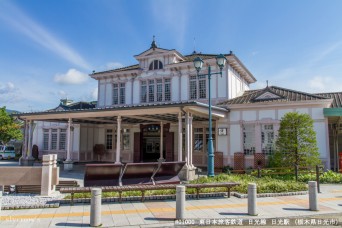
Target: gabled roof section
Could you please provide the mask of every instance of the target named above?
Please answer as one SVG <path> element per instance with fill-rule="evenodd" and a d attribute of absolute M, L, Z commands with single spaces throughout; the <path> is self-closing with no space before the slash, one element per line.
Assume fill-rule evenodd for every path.
<path fill-rule="evenodd" d="M 256 82 L 256 80 L 252 73 L 248 70 L 245 66 L 236 56 L 231 50 L 229 54 L 223 54 L 227 59 L 230 66 L 232 66 L 248 83 L 252 83 Z M 192 62 L 196 57 L 200 57 L 203 60 L 212 59 L 217 58 L 215 57 L 219 54 L 208 54 L 198 53 L 194 52 L 193 54 L 183 56 L 185 57 L 184 61 L 179 62 L 181 63 L 188 62 Z M 176 62 L 174 65 L 177 64 Z"/>
<path fill-rule="evenodd" d="M 136 65 L 132 65 L 120 68 L 109 70 L 98 72 L 93 72 L 93 73 L 89 75 L 91 76 L 95 76 L 100 74 L 107 73 L 121 72 L 133 70 L 139 70 L 140 68 L 139 64 L 134 64 Z"/>
<path fill-rule="evenodd" d="M 245 104 L 260 103 L 265 102 L 263 103 L 270 102 L 282 102 L 297 101 L 301 101 L 324 100 L 330 98 L 317 95 L 288 89 L 275 86 L 271 86 L 263 89 L 250 91 L 246 91 L 243 95 L 220 103 L 217 105 L 224 105 Z"/>
<path fill-rule="evenodd" d="M 80 101 L 82 102 L 77 102 L 69 104 L 70 105 L 65 105 L 61 103 L 57 107 L 53 109 L 47 110 L 48 112 L 53 111 L 64 111 L 71 110 L 88 109 L 92 109 L 96 107 L 96 102 L 84 102 Z"/>
<path fill-rule="evenodd" d="M 316 94 L 316 95 L 328 98 L 332 98 L 333 100 L 332 105 L 331 103 L 331 108 L 342 108 L 342 92 L 334 92 L 330 93 L 320 93 Z"/>

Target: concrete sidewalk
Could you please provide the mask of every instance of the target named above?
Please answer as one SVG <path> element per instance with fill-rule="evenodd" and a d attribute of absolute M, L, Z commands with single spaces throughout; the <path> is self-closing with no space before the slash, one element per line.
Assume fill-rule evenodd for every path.
<path fill-rule="evenodd" d="M 243 220 L 243 224 L 254 223 L 264 223 L 263 218 L 280 218 L 299 217 L 305 219 L 316 217 L 328 219 L 338 218 L 340 223 L 342 222 L 342 185 L 321 185 L 322 192 L 319 196 L 319 212 L 309 211 L 308 195 L 257 198 L 258 216 L 251 216 L 247 215 L 247 199 L 240 199 L 235 197 L 227 198 L 217 198 L 194 200 L 187 200 L 186 205 L 186 216 L 187 220 L 182 222 L 207 224 L 219 226 L 234 222 L 237 224 Z M 168 201 L 163 201 L 132 202 L 118 203 L 107 203 L 102 205 L 102 221 L 103 227 L 123 226 L 146 227 L 162 227 L 175 225 L 175 201 Z M 1 211 L 1 216 L 0 227 L 78 227 L 89 226 L 90 220 L 90 204 L 77 204 L 74 206 L 62 206 L 58 208 L 38 209 L 10 210 Z M 322 226 L 327 227 L 327 225 L 322 223 Z M 266 223 L 270 224 L 271 220 Z"/>

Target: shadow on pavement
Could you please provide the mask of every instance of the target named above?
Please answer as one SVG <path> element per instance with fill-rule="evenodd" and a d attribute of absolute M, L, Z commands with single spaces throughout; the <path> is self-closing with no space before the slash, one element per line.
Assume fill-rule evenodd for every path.
<path fill-rule="evenodd" d="M 310 209 L 302 208 L 283 208 L 283 210 L 294 211 L 310 211 Z"/>
<path fill-rule="evenodd" d="M 243 213 L 229 212 L 225 213 L 227 212 L 222 212 L 218 214 L 223 215 L 231 215 L 244 216 L 249 214 L 247 213 Z"/>
<path fill-rule="evenodd" d="M 155 221 L 172 221 L 172 222 L 176 220 L 173 218 L 159 218 L 151 217 L 147 217 L 143 219 L 146 219 L 144 220 Z"/>
<path fill-rule="evenodd" d="M 59 226 L 72 227 L 81 227 L 86 225 L 82 223 L 56 223 L 55 226 Z"/>

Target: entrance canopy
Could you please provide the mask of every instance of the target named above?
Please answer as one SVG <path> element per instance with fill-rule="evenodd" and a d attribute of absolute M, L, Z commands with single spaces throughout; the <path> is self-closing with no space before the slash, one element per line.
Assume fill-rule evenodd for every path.
<path fill-rule="evenodd" d="M 127 106 L 108 107 L 102 108 L 84 109 L 53 111 L 36 112 L 15 114 L 19 119 L 23 120 L 57 122 L 67 122 L 70 117 L 74 123 L 110 124 L 118 122 L 116 120 L 120 115 L 123 123 L 133 124 L 157 122 L 173 123 L 177 123 L 179 114 L 191 113 L 195 121 L 206 121 L 209 119 L 208 112 L 208 105 L 200 102 L 175 102 L 173 103 L 165 103 Z M 226 117 L 228 113 L 228 109 L 215 106 L 212 106 L 212 116 L 214 121 Z"/>

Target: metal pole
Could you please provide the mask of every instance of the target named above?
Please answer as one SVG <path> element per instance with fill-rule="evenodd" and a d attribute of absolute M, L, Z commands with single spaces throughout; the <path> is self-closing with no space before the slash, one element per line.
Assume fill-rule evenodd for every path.
<path fill-rule="evenodd" d="M 317 189 L 318 193 L 322 193 L 320 191 L 320 182 L 319 178 L 320 172 L 319 171 L 319 167 L 320 166 L 316 165 L 316 175 Z"/>
<path fill-rule="evenodd" d="M 101 226 L 101 207 L 102 189 L 100 188 L 92 188 L 91 191 L 91 203 L 90 222 L 90 226 L 92 227 L 96 227 Z"/>
<path fill-rule="evenodd" d="M 211 100 L 211 68 L 212 67 L 208 66 L 208 77 L 209 97 L 209 130 L 208 149 L 208 175 L 209 177 L 213 177 L 215 176 L 214 171 L 214 159 L 213 148 L 212 129 L 212 119 Z"/>
<path fill-rule="evenodd" d="M 177 187 L 176 185 L 176 219 L 184 219 L 185 209 L 185 191 L 186 187 L 182 185 L 178 185 Z"/>

